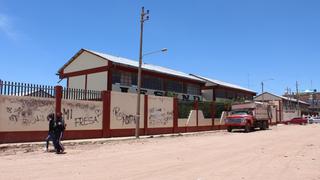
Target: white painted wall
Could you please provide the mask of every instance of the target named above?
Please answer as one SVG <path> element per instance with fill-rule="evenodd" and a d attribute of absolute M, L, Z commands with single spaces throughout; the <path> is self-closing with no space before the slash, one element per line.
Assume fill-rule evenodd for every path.
<path fill-rule="evenodd" d="M 25 97 L 11 96 L 0 96 L 0 131 L 14 132 L 19 131 L 48 131 L 48 126 L 47 115 L 54 112 L 55 108 L 55 99 L 51 98 Z M 63 116 L 67 125 L 66 130 L 85 130 L 102 129 L 102 102 L 87 101 L 62 100 L 62 110 Z"/>
<path fill-rule="evenodd" d="M 178 127 L 186 127 L 187 125 L 186 124 L 188 120 L 188 118 L 182 118 L 178 119 Z"/>
<path fill-rule="evenodd" d="M 205 118 L 203 114 L 202 110 L 198 110 L 198 126 L 211 126 L 212 124 L 212 119 L 210 118 Z"/>
<path fill-rule="evenodd" d="M 220 118 L 216 118 L 214 119 L 214 123 L 215 127 L 217 125 L 224 125 L 225 124 L 223 120 L 222 122 Z"/>
<path fill-rule="evenodd" d="M 103 118 L 102 119 L 103 106 L 102 102 L 98 101 L 92 101 L 66 100 L 62 100 L 62 113 L 64 118 L 67 125 L 66 131 L 67 130 L 101 130 L 102 126 Z"/>
<path fill-rule="evenodd" d="M 281 98 L 268 93 L 267 93 L 260 95 L 253 99 L 259 101 L 263 101 L 267 100 L 268 101 L 272 101 L 281 100 Z"/>
<path fill-rule="evenodd" d="M 70 77 L 69 80 L 69 88 L 84 89 L 85 89 L 85 75 L 80 75 L 82 76 L 78 76 Z"/>
<path fill-rule="evenodd" d="M 302 116 L 298 113 L 300 112 L 296 110 L 292 110 L 288 111 L 284 110 L 283 113 L 283 121 L 287 121 L 293 118 L 297 117 L 301 117 Z"/>
<path fill-rule="evenodd" d="M 90 74 L 88 74 L 87 79 L 87 89 L 90 90 L 96 90 L 98 91 L 107 90 L 107 75 L 108 77 L 107 71 L 103 72 Z"/>
<path fill-rule="evenodd" d="M 73 72 L 90 69 L 108 65 L 108 61 L 95 55 L 92 55 L 92 54 L 85 51 L 81 54 L 71 63 L 64 69 L 64 73 L 68 73 Z"/>
<path fill-rule="evenodd" d="M 136 112 L 137 102 L 137 96 L 136 94 L 126 93 L 115 92 L 111 91 L 111 101 L 110 124 L 110 128 L 113 129 L 122 129 L 135 128 L 136 124 L 135 123 Z M 140 112 L 140 128 L 144 128 L 144 95 L 141 95 Z"/>
<path fill-rule="evenodd" d="M 166 97 L 152 96 L 148 96 L 148 128 L 167 127 L 173 127 L 173 98 Z"/>
<path fill-rule="evenodd" d="M 8 96 L 4 96 L 0 95 L 0 131 L 4 132 L 5 131 L 9 131 L 13 132 L 18 131 L 47 131 L 48 127 L 47 114 L 54 112 L 54 104 L 55 102 L 53 98 L 44 98 L 28 97 Z"/>
<path fill-rule="evenodd" d="M 271 121 L 272 123 L 276 123 L 277 118 L 277 114 L 276 109 L 277 111 L 276 107 L 271 107 L 272 117 Z"/>
<path fill-rule="evenodd" d="M 192 126 L 196 126 L 196 110 L 191 110 L 189 115 L 188 118 L 189 119 L 178 119 L 178 127 Z"/>

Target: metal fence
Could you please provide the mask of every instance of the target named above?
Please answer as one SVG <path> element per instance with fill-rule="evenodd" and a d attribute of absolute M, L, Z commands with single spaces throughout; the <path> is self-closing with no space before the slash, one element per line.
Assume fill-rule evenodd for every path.
<path fill-rule="evenodd" d="M 91 90 L 80 89 L 72 88 L 63 88 L 62 93 L 62 97 L 63 99 L 78 100 L 85 100 L 96 101 L 100 101 L 102 100 L 101 95 L 101 91 Z"/>
<path fill-rule="evenodd" d="M 202 110 L 204 117 L 205 118 L 212 118 L 213 108 L 213 102 L 209 102 L 203 101 L 202 102 L 198 102 L 198 109 L 201 110 Z"/>
<path fill-rule="evenodd" d="M 35 84 L 25 83 L 16 82 L 4 81 L 0 80 L 0 95 L 19 96 L 28 96 L 39 97 L 54 98 L 55 96 L 54 86 L 44 85 Z"/>
<path fill-rule="evenodd" d="M 196 102 L 192 101 L 185 101 L 179 100 L 178 103 L 178 118 L 188 118 L 189 115 L 191 110 L 192 110 L 196 109 L 194 108 L 195 104 L 194 103 Z"/>

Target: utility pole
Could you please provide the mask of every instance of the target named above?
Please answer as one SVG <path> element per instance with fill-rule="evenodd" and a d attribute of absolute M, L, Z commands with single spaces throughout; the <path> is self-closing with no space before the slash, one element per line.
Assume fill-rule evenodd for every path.
<path fill-rule="evenodd" d="M 299 85 L 297 80 L 296 82 L 296 94 L 297 104 L 298 114 L 300 117 L 299 113 L 300 109 L 299 100 L 299 86 L 298 88 Z"/>
<path fill-rule="evenodd" d="M 248 86 L 247 84 L 249 90 L 250 88 L 250 73 L 248 73 L 247 76 L 247 80 Z"/>
<path fill-rule="evenodd" d="M 286 103 L 286 109 L 290 108 L 289 107 L 290 96 L 289 89 L 287 86 L 286 92 L 287 90 L 287 95 L 288 99 Z"/>
<path fill-rule="evenodd" d="M 138 138 L 139 138 L 140 119 L 140 103 L 141 85 L 141 71 L 142 61 L 143 53 L 142 55 L 143 39 L 143 29 L 144 21 L 149 20 L 149 15 L 148 17 L 149 11 L 148 9 L 145 13 L 144 8 L 143 6 L 142 8 L 140 20 L 141 27 L 140 34 L 140 43 L 139 60 L 138 77 L 137 97 L 137 105 L 136 118 L 136 122 L 135 137 Z"/>

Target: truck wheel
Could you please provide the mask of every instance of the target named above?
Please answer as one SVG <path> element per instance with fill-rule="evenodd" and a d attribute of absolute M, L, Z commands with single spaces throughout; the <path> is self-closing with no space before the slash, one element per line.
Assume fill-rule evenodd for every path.
<path fill-rule="evenodd" d="M 232 130 L 231 126 L 228 126 L 227 129 L 228 132 L 232 132 Z"/>
<path fill-rule="evenodd" d="M 266 130 L 267 126 L 266 120 L 265 122 L 264 120 L 261 124 L 260 130 L 261 129 L 262 130 Z"/>
<path fill-rule="evenodd" d="M 250 132 L 250 130 L 251 128 L 249 123 L 248 122 L 245 126 L 245 131 L 246 133 Z"/>

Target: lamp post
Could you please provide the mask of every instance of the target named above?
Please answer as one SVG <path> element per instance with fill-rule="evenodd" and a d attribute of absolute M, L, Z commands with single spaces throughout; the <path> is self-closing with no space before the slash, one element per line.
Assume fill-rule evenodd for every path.
<path fill-rule="evenodd" d="M 269 79 L 262 80 L 261 83 L 261 89 L 262 101 L 264 101 L 264 94 L 263 96 L 264 90 L 264 82 L 272 80 L 275 80 L 273 78 L 269 78 Z"/>
<path fill-rule="evenodd" d="M 266 79 L 262 81 L 261 82 L 261 90 L 263 94 L 264 91 L 264 82 L 272 80 L 275 80 L 272 78 L 268 78 L 270 79 Z"/>
<path fill-rule="evenodd" d="M 135 133 L 136 138 L 139 138 L 139 132 L 140 116 L 140 103 L 141 87 L 141 68 L 142 70 L 140 63 L 140 59 L 139 61 L 138 78 L 138 84 L 137 97 L 138 95 L 137 100 L 137 111 L 136 128 Z M 145 56 L 161 52 L 165 52 L 169 49 L 165 48 L 162 48 L 164 49 L 159 50 L 146 53 L 141 56 L 144 57 L 145 57 Z M 142 63 L 142 57 L 141 59 L 141 65 Z"/>

